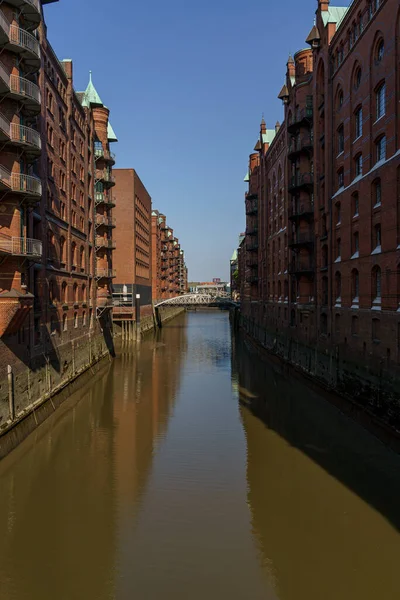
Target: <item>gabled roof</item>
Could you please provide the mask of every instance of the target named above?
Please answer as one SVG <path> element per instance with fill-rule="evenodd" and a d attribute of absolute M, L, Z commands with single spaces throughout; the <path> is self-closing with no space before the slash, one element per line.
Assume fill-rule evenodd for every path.
<path fill-rule="evenodd" d="M 328 23 L 336 23 L 338 26 L 348 11 L 349 7 L 339 7 L 329 6 L 328 11 L 321 11 L 321 16 L 324 24 L 326 27 Z"/>
<path fill-rule="evenodd" d="M 107 134 L 109 143 L 110 142 L 118 142 L 118 140 L 110 122 L 108 122 L 108 127 Z"/>

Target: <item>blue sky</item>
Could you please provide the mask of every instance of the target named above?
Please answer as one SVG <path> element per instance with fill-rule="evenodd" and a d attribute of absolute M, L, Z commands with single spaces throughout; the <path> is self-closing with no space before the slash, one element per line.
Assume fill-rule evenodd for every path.
<path fill-rule="evenodd" d="M 318 0 L 288 0 L 277 2 L 270 0 L 156 0 L 148 2 L 96 0 L 62 0 L 44 7 L 48 36 L 59 58 L 73 58 L 75 87 L 78 91 L 86 87 L 89 69 L 93 70 L 93 81 L 103 101 L 111 109 L 111 121 L 120 142 L 113 147 L 117 155 L 117 168 L 134 167 L 153 198 L 153 206 L 166 214 L 185 251 L 190 280 L 209 280 L 215 277 L 228 278 L 230 257 L 245 226 L 243 194 L 246 188 L 243 182 L 249 154 L 255 145 L 263 112 L 269 129 L 273 128 L 277 120 L 282 120 L 283 110 L 277 96 L 283 84 L 288 54 L 305 46 L 304 41 L 312 26 Z M 347 5 L 346 0 L 338 0 L 335 5 Z"/>

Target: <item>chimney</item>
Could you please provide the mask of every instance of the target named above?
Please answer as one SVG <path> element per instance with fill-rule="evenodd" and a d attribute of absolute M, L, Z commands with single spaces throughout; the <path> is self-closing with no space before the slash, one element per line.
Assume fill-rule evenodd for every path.
<path fill-rule="evenodd" d="M 277 134 L 280 129 L 280 125 L 279 121 L 277 121 L 275 127 L 275 133 Z"/>
<path fill-rule="evenodd" d="M 327 11 L 329 10 L 329 6 L 330 0 L 319 0 L 319 10 L 322 11 Z"/>

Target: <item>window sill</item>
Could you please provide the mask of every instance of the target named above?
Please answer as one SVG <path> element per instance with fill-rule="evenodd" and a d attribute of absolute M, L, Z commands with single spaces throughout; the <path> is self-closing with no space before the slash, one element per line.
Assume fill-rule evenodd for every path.
<path fill-rule="evenodd" d="M 356 251 L 351 257 L 351 259 L 355 259 L 359 258 L 359 251 Z"/>
<path fill-rule="evenodd" d="M 359 213 L 355 213 L 357 214 L 354 214 L 352 218 L 353 218 L 353 220 L 360 218 L 359 217 Z"/>
<path fill-rule="evenodd" d="M 386 113 L 383 113 L 380 117 L 379 116 L 373 124 L 374 127 L 381 119 L 383 119 L 386 115 Z"/>
<path fill-rule="evenodd" d="M 363 134 L 361 133 L 359 136 L 354 139 L 353 144 L 354 144 L 359 141 L 362 137 Z"/>
<path fill-rule="evenodd" d="M 341 256 L 339 256 L 339 258 L 338 256 L 334 262 L 336 264 L 341 262 Z"/>
<path fill-rule="evenodd" d="M 380 245 L 376 247 L 371 253 L 371 255 L 376 255 L 381 253 L 381 247 Z"/>

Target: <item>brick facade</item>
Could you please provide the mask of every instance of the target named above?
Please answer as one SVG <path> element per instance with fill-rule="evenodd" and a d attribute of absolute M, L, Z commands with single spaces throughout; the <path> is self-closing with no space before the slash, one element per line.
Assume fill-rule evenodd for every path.
<path fill-rule="evenodd" d="M 248 177 L 249 187 L 245 200 L 247 229 L 245 245 L 241 248 L 241 283 L 242 313 L 260 326 L 275 332 L 285 331 L 288 337 L 348 357 L 376 372 L 382 364 L 394 371 L 400 362 L 400 164 L 399 73 L 400 6 L 398 0 L 354 0 L 349 7 L 333 7 L 328 0 L 317 2 L 316 21 L 307 39 L 310 49 L 300 51 L 288 60 L 284 85 L 279 95 L 284 105 L 284 123 L 269 136 L 263 120 L 255 152 L 250 155 Z"/>
<path fill-rule="evenodd" d="M 21 0 L 17 14 L 14 3 L 3 2 L 0 11 L 0 44 L 2 48 L 2 64 L 0 68 L 2 103 L 0 126 L 3 142 L 0 157 L 0 329 L 1 378 L 9 364 L 17 368 L 34 363 L 40 369 L 38 357 L 60 357 L 67 346 L 79 340 L 79 344 L 102 331 L 108 343 L 111 336 L 111 320 L 109 316 L 111 305 L 112 242 L 107 242 L 106 260 L 96 243 L 98 234 L 112 240 L 112 235 L 98 228 L 98 215 L 113 219 L 95 198 L 99 186 L 104 190 L 112 187 L 112 159 L 109 149 L 110 136 L 109 111 L 102 104 L 91 83 L 85 93 L 75 93 L 73 81 L 73 66 L 70 60 L 59 61 L 48 40 L 41 5 L 49 2 L 36 0 Z M 92 87 L 98 100 L 93 103 Z M 105 177 L 111 181 L 102 186 Z"/>

